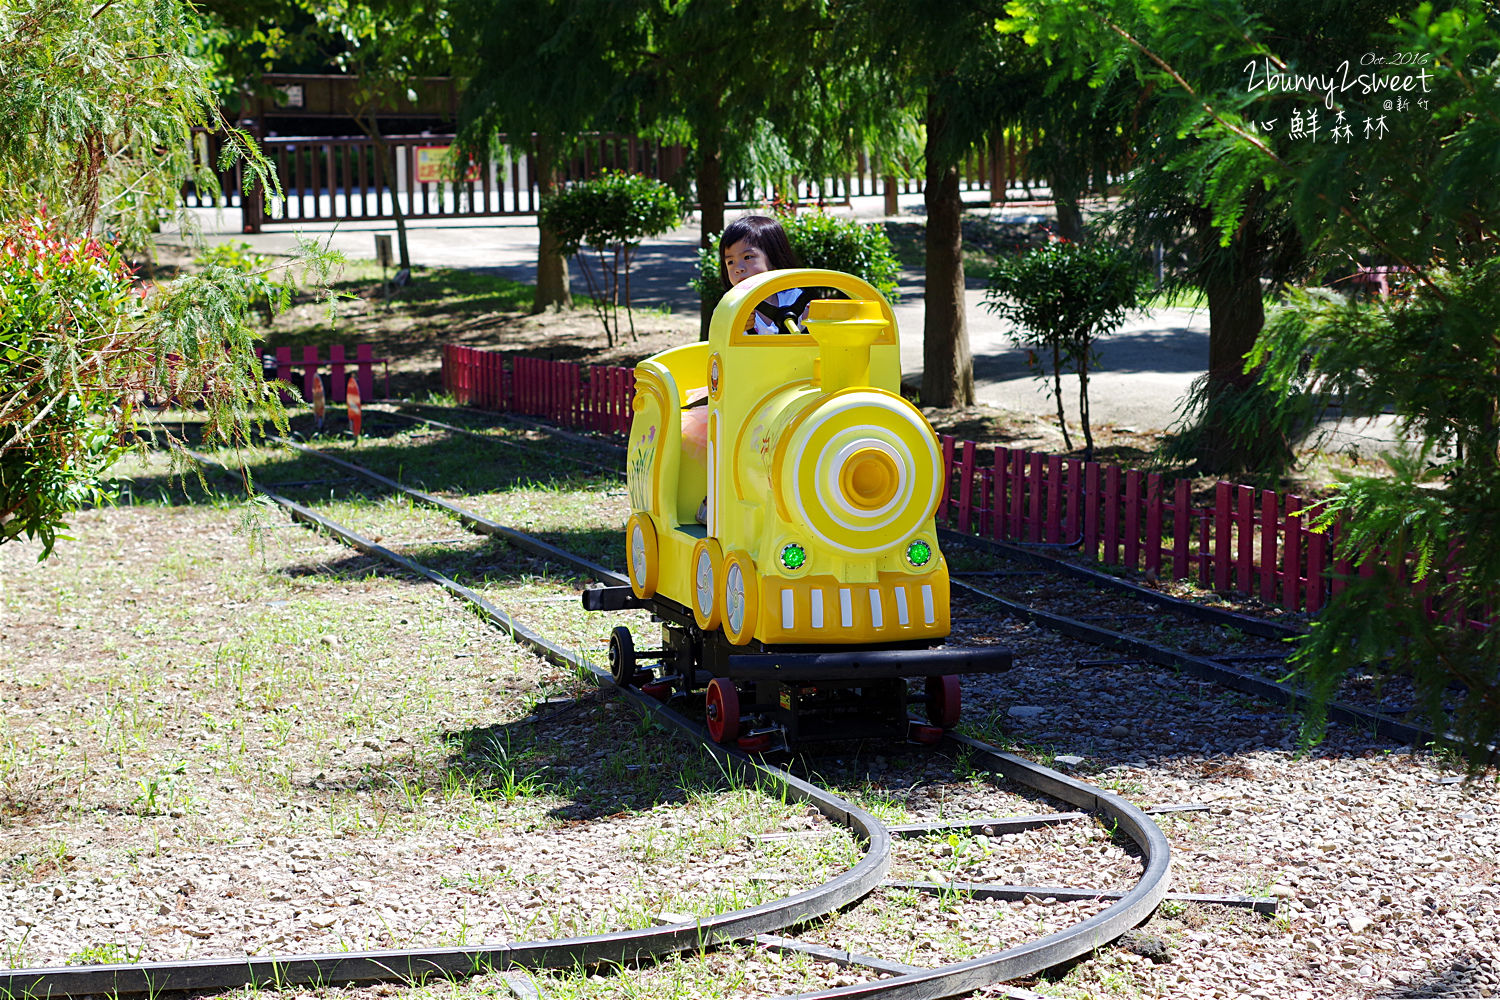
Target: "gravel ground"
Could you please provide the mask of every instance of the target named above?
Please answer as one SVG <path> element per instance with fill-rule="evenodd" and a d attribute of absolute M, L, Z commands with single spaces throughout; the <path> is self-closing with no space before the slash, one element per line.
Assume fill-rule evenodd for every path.
<path fill-rule="evenodd" d="M 260 553 L 248 556 L 233 510 L 206 504 L 86 512 L 47 564 L 25 543 L 0 547 L 5 594 L 0 612 L 0 932 L 10 966 L 477 942 L 649 922 L 660 911 L 714 912 L 830 877 L 853 857 L 841 834 L 755 840 L 770 832 L 822 832 L 821 819 L 722 783 L 688 748 L 651 731 L 569 675 L 519 652 L 432 589 L 297 528 L 268 526 Z M 1200 801 L 1210 809 L 1158 818 L 1174 849 L 1174 890 L 1281 897 L 1276 918 L 1196 904 L 1166 904 L 1127 947 L 1111 948 L 1027 988 L 1059 997 L 1395 997 L 1500 995 L 1500 799 L 1492 776 L 1464 785 L 1448 762 L 1338 728 L 1312 753 L 1297 753 L 1294 719 L 1283 711 L 1150 666 L 1082 664 L 1099 651 L 981 611 L 969 634 L 1016 649 L 1013 671 L 964 681 L 966 730 L 1151 805 Z M 809 939 L 919 964 L 978 954 L 1087 917 L 1099 904 L 996 903 L 887 891 L 806 933 Z M 797 764 L 890 819 L 919 821 L 1046 811 L 1056 806 L 969 767 L 906 747 L 833 748 Z M 1140 861 L 1095 824 L 991 838 L 936 838 L 901 844 L 894 875 L 1123 887 Z M 544 996 L 760 996 L 858 979 L 854 972 L 730 949 L 627 973 L 543 977 Z M 454 526 L 391 504 L 361 509 L 365 529 L 442 550 Z M 508 590 L 568 628 L 534 573 L 514 565 L 486 591 L 501 605 Z M 452 988 L 487 995 L 504 988 L 494 976 Z M 347 992 L 393 995 L 419 987 L 378 987 Z"/>

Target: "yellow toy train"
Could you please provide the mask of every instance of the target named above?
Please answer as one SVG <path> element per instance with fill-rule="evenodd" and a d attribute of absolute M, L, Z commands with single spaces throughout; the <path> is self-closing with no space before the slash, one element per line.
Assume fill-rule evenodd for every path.
<path fill-rule="evenodd" d="M 863 279 L 834 271 L 799 269 L 760 273 L 728 291 L 714 313 L 708 341 L 668 350 L 639 363 L 626 465 L 632 514 L 625 529 L 630 586 L 586 592 L 585 605 L 596 610 L 647 607 L 663 622 L 663 649 L 637 653 L 628 627 L 615 628 L 610 645 L 611 669 L 622 683 L 641 682 L 658 695 L 685 694 L 706 686 L 704 716 L 712 738 L 756 749 L 814 739 L 881 735 L 908 730 L 908 702 L 924 701 L 932 727 L 950 727 L 959 718 L 959 673 L 1006 669 L 1012 654 L 996 647 L 936 648 L 949 633 L 949 577 L 933 521 L 943 486 L 943 463 L 932 427 L 901 394 L 896 318 L 882 295 Z M 807 312 L 773 305 L 778 293 L 801 288 Z M 756 334 L 750 318 L 758 307 L 786 334 Z M 913 698 L 906 679 L 926 677 L 925 692 Z"/>

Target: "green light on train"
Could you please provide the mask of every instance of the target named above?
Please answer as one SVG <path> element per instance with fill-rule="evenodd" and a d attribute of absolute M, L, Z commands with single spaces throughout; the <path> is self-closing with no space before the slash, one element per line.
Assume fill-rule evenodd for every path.
<path fill-rule="evenodd" d="M 917 539 L 910 543 L 907 550 L 906 556 L 911 565 L 915 567 L 921 567 L 928 563 L 932 556 L 932 548 L 925 540 Z"/>
<path fill-rule="evenodd" d="M 782 549 L 780 555 L 783 566 L 789 570 L 796 570 L 803 566 L 806 560 L 806 553 L 803 547 L 795 543 L 788 543 Z"/>

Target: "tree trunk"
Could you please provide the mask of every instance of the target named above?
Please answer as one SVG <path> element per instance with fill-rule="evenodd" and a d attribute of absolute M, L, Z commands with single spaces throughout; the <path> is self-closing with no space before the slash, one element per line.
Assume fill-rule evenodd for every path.
<path fill-rule="evenodd" d="M 698 165 L 695 179 L 701 219 L 700 247 L 709 246 L 711 236 L 721 233 L 725 224 L 725 203 L 727 196 L 722 175 L 722 156 L 716 142 L 712 148 L 707 148 L 705 139 L 700 137 L 698 151 Z"/>
<path fill-rule="evenodd" d="M 1087 181 L 1086 173 L 1079 168 L 1077 154 L 1067 148 L 1066 144 L 1055 135 L 1049 135 L 1044 140 L 1049 147 L 1051 167 L 1049 181 L 1053 195 L 1056 213 L 1058 235 L 1072 243 L 1082 243 L 1084 238 L 1083 219 L 1080 200 Z"/>
<path fill-rule="evenodd" d="M 533 315 L 549 309 L 560 310 L 572 308 L 568 259 L 557 251 L 558 244 L 554 231 L 539 222 L 539 240 L 535 292 L 532 309 Z M 554 190 L 554 143 L 550 137 L 543 136 L 538 139 L 535 160 L 540 204 L 545 205 Z"/>
<path fill-rule="evenodd" d="M 701 219 L 700 248 L 709 246 L 711 237 L 722 232 L 725 225 L 725 203 L 727 196 L 722 175 L 722 159 L 718 130 L 704 128 L 697 136 L 697 155 L 696 190 Z M 700 341 L 707 341 L 712 312 L 706 305 L 700 308 Z"/>
<path fill-rule="evenodd" d="M 1084 462 L 1090 462 L 1094 461 L 1094 441 L 1091 429 L 1091 418 L 1088 388 L 1088 359 L 1087 355 L 1079 360 L 1078 374 L 1080 411 L 1085 440 Z"/>
<path fill-rule="evenodd" d="M 1232 426 L 1230 417 L 1235 399 L 1255 385 L 1256 375 L 1244 372 L 1244 357 L 1252 348 L 1265 320 L 1259 273 L 1242 258 L 1232 272 L 1211 274 L 1205 285 L 1210 321 L 1210 353 L 1197 463 L 1204 470 L 1227 474 L 1265 467 L 1286 459 L 1289 443 L 1279 440 L 1268 423 L 1260 433 L 1251 433 L 1251 428 Z"/>
<path fill-rule="evenodd" d="M 1210 386 L 1232 385 L 1241 388 L 1255 379 L 1244 372 L 1244 357 L 1252 348 L 1265 320 L 1260 279 L 1256 271 L 1247 267 L 1236 267 L 1237 275 L 1212 275 L 1205 288 L 1209 306 L 1210 330 L 1210 350 L 1208 375 Z"/>
<path fill-rule="evenodd" d="M 1077 190 L 1068 190 L 1062 186 L 1065 182 L 1054 181 L 1054 197 L 1056 209 L 1058 235 L 1074 244 L 1083 242 L 1084 235 L 1082 214 Z"/>
<path fill-rule="evenodd" d="M 1072 446 L 1066 423 L 1062 378 L 1062 364 L 1060 344 L 1054 341 L 1052 351 L 1053 390 L 1059 423 L 1065 449 L 1071 452 Z"/>
<path fill-rule="evenodd" d="M 391 190 L 393 218 L 396 226 L 399 268 L 409 271 L 411 267 L 404 214 L 399 201 L 399 191 L 394 178 L 387 177 L 386 160 L 389 149 L 373 113 L 355 114 L 355 121 L 375 145 L 375 163 L 377 191 L 383 191 L 389 183 Z"/>
<path fill-rule="evenodd" d="M 1009 163 L 1007 143 L 1003 133 L 990 136 L 990 202 L 992 206 L 1000 204 L 1007 200 L 1009 172 Z"/>
<path fill-rule="evenodd" d="M 949 407 L 971 405 L 975 400 L 972 363 L 966 324 L 964 274 L 961 225 L 962 204 L 957 165 L 939 161 L 935 139 L 944 129 L 945 117 L 929 99 L 924 195 L 927 213 L 924 345 L 921 401 L 924 406 Z"/>

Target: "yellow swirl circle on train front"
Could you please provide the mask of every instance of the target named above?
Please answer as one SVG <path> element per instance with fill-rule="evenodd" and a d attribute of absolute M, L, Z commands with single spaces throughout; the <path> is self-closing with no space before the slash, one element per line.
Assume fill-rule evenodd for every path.
<path fill-rule="evenodd" d="M 836 393 L 816 404 L 792 429 L 777 477 L 782 501 L 795 519 L 808 527 L 816 540 L 852 555 L 872 554 L 903 542 L 932 515 L 941 496 L 941 460 L 929 425 L 909 403 L 893 393 L 872 389 L 852 389 Z"/>

